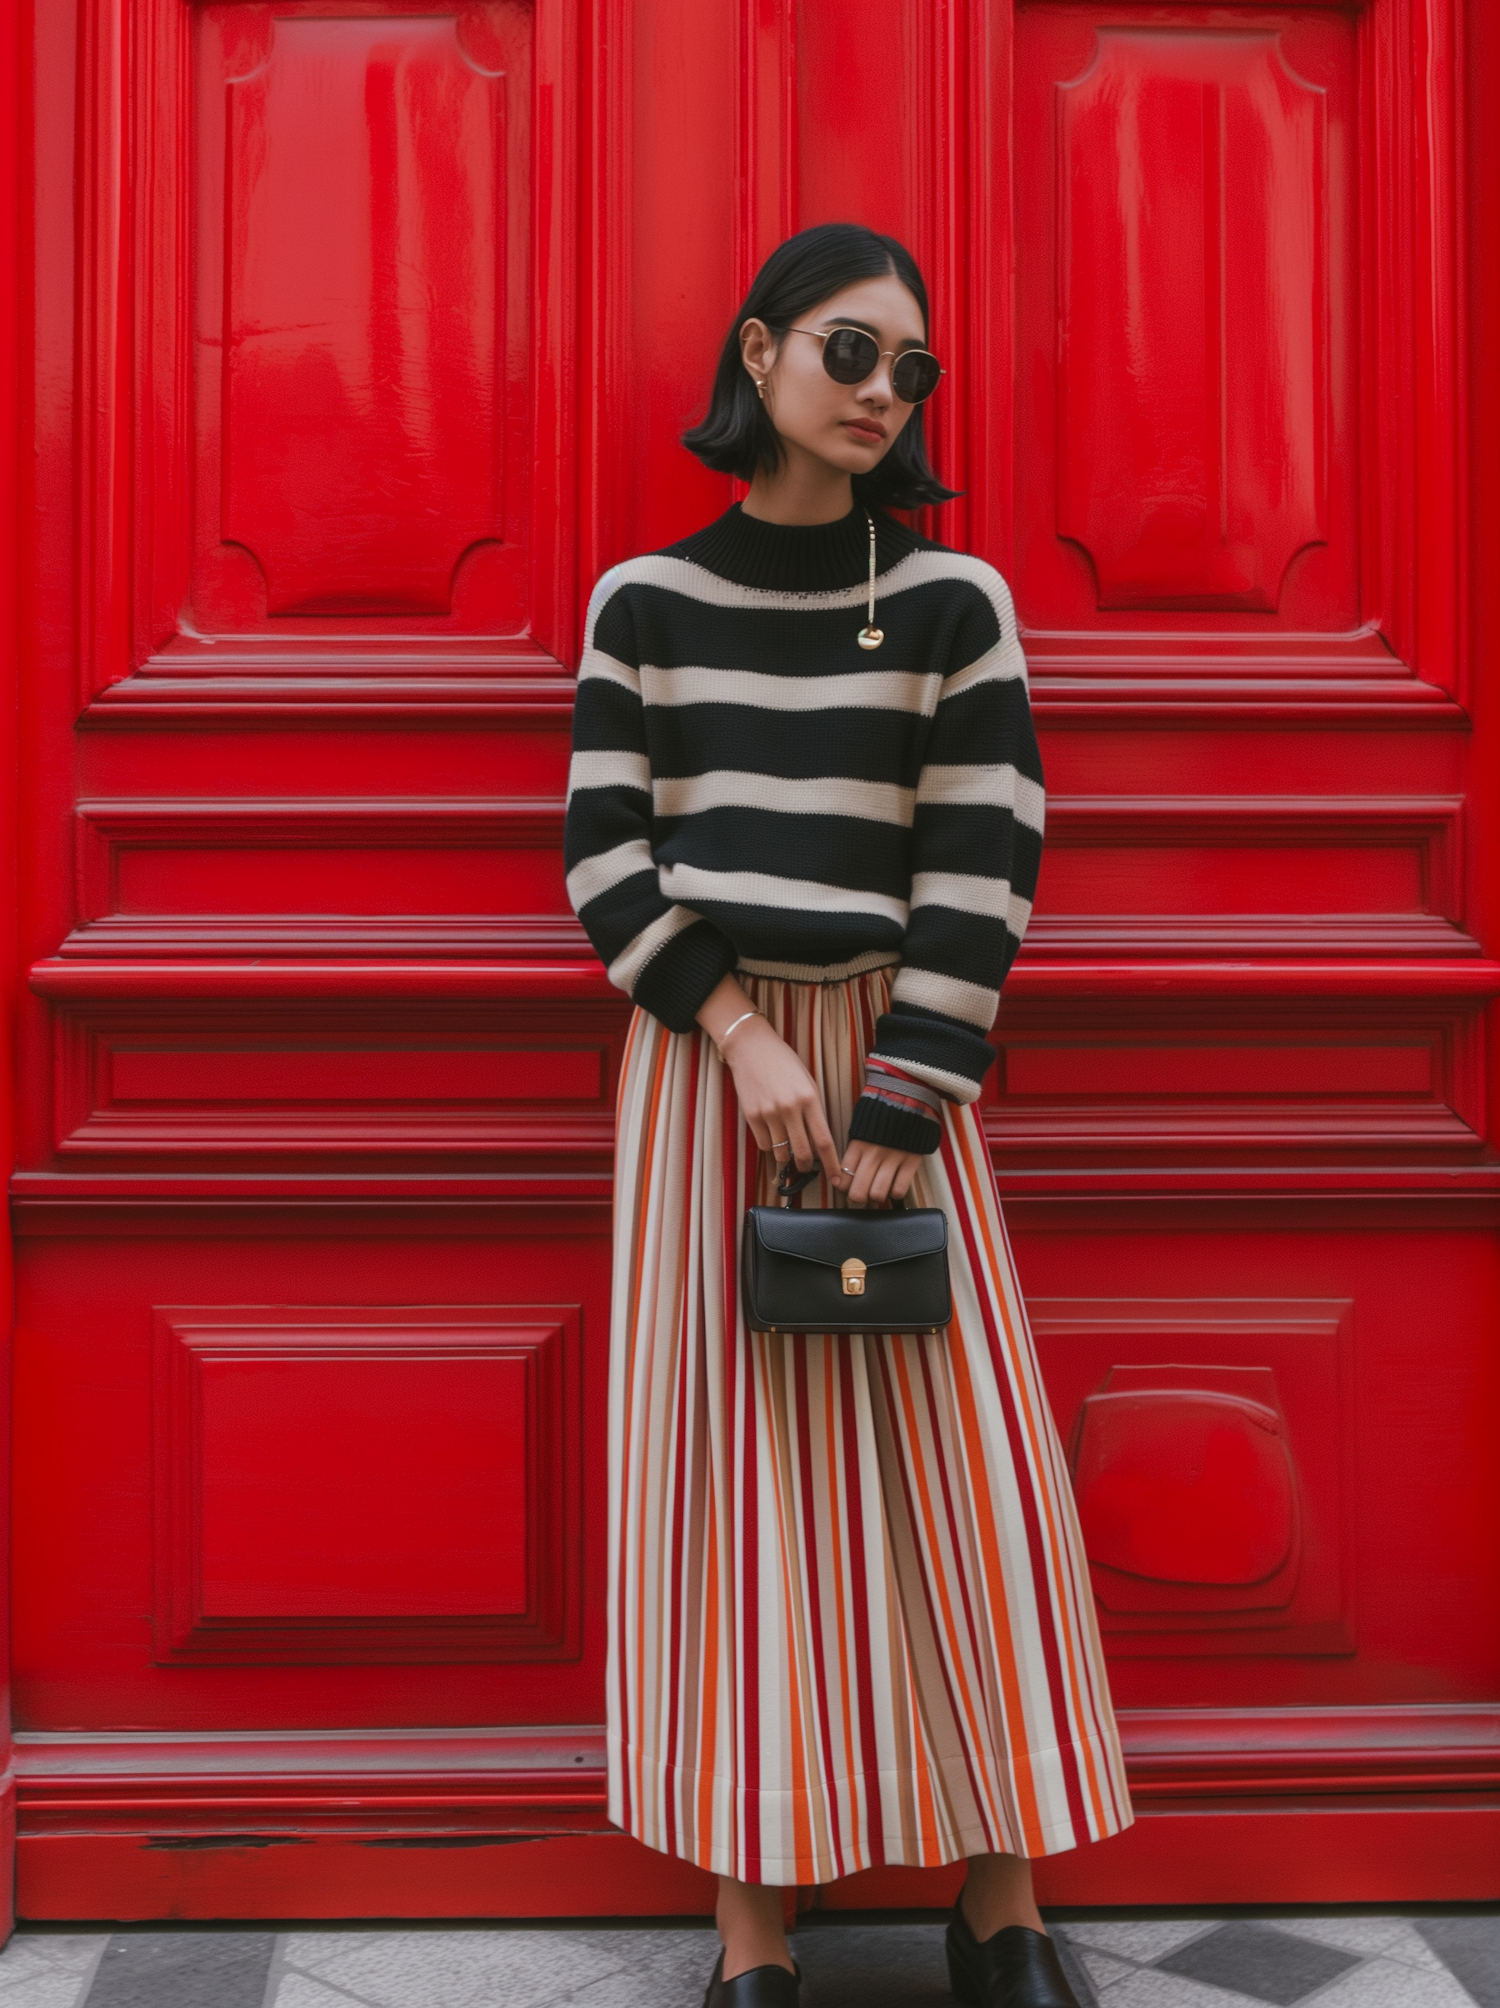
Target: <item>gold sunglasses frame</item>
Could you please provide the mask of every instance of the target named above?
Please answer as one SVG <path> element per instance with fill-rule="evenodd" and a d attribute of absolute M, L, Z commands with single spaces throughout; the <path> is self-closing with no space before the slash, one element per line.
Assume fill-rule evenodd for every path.
<path fill-rule="evenodd" d="M 907 399 L 896 389 L 894 375 L 895 364 L 905 355 L 929 355 L 937 367 L 939 379 L 947 373 L 932 351 L 924 348 L 893 350 L 882 350 L 877 348 L 876 362 L 865 376 L 845 385 L 851 389 L 855 383 L 863 383 L 873 374 L 881 359 L 888 355 L 893 358 L 892 389 L 894 394 L 914 407 L 926 402 L 937 388 L 937 384 L 921 399 Z M 873 342 L 877 339 L 866 329 L 855 327 L 850 324 L 839 324 L 825 331 L 813 330 L 794 325 L 788 328 L 788 332 L 803 332 L 825 343 L 833 335 L 840 332 L 848 332 L 860 335 Z M 831 381 L 841 382 L 845 381 L 829 373 Z"/>

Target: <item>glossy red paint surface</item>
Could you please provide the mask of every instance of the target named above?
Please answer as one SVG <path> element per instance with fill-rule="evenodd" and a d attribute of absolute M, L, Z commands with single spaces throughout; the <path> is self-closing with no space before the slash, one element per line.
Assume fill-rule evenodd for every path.
<path fill-rule="evenodd" d="M 525 358 L 502 357 L 509 224 L 520 202 L 506 175 L 505 71 L 482 70 L 461 44 L 457 18 L 407 21 L 301 18 L 261 11 L 269 47 L 250 47 L 241 9 L 219 8 L 227 75 L 224 82 L 223 482 L 220 539 L 243 548 L 263 577 L 266 615 L 449 614 L 458 564 L 481 542 L 501 542 L 506 378 L 524 379 Z"/>
<path fill-rule="evenodd" d="M 1128 632 L 1131 626 L 1247 634 L 1310 629 L 1329 634 L 1357 627 L 1360 330 L 1355 307 L 1359 245 L 1359 30 L 1351 16 L 1312 6 L 1287 11 L 1042 6 L 1019 10 L 1015 132 L 1022 221 L 1017 326 L 1029 395 L 1018 408 L 1022 464 L 1040 486 L 1017 519 L 1018 553 L 1036 625 Z"/>
<path fill-rule="evenodd" d="M 1287 567 L 1302 549 L 1325 542 L 1329 316 L 1325 260 L 1329 233 L 1326 92 L 1289 68 L 1282 33 L 1196 29 L 1185 21 L 1175 34 L 1100 25 L 1085 72 L 1056 86 L 1059 254 L 1057 321 L 1061 474 L 1056 529 L 1091 561 L 1099 609 L 1191 607 L 1278 611 Z"/>
<path fill-rule="evenodd" d="M 625 1017 L 567 908 L 559 854 L 571 687 L 584 595 L 603 566 L 693 529 L 733 492 L 677 447 L 754 265 L 791 228 L 847 214 L 902 235 L 925 265 L 948 379 L 929 409 L 939 466 L 965 492 L 931 526 L 1014 581 L 1049 780 L 1049 840 L 1036 918 L 1007 990 L 983 1112 L 1059 1427 L 1072 1452 L 1140 1821 L 1118 1842 L 1045 1864 L 1043 1894 L 1069 1902 L 1385 1900 L 1497 1895 L 1500 1516 L 1489 1422 L 1500 1399 L 1500 1180 L 1492 1035 L 1500 978 L 1500 843 L 1488 794 L 1499 672 L 1478 562 L 1500 528 L 1496 392 L 1471 359 L 1500 340 L 1497 134 L 1476 82 L 1500 57 L 1485 0 L 1365 0 L 1361 6 L 874 0 L 60 0 L 23 20 L 21 319 L 15 1177 L 18 1284 L 12 1537 L 22 1913 L 36 1917 L 490 1915 L 706 1909 L 709 1880 L 606 1833 L 601 1743 L 612 1096 Z M 883 1870 L 817 1897 L 831 1907 L 944 1901 L 953 1878 Z"/>
<path fill-rule="evenodd" d="M 153 1489 L 157 1504 L 154 1569 L 161 1604 L 154 1646 L 163 1664 L 190 1657 L 241 1664 L 311 1657 L 546 1657 L 578 1650 L 565 1595 L 577 1533 L 577 1460 L 567 1441 L 566 1408 L 577 1403 L 577 1317 L 568 1313 L 426 1309 L 378 1318 L 370 1309 L 247 1307 L 157 1311 L 153 1405 Z M 432 1445 L 444 1446 L 443 1464 L 434 1469 Z"/>

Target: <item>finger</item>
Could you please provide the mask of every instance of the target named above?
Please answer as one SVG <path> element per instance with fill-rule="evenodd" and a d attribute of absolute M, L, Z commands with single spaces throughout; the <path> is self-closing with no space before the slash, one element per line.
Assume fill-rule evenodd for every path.
<path fill-rule="evenodd" d="M 755 1120 L 765 1135 L 766 1141 L 765 1147 L 774 1152 L 781 1161 L 788 1161 L 789 1153 L 785 1147 L 777 1151 L 777 1146 L 787 1146 L 789 1142 L 789 1131 L 783 1112 L 772 1106 L 757 1112 Z"/>
<path fill-rule="evenodd" d="M 872 1177 L 878 1161 L 878 1153 L 867 1148 L 863 1151 L 855 1169 L 848 1195 L 849 1204 L 854 1207 L 863 1207 L 868 1204 Z"/>
<path fill-rule="evenodd" d="M 806 1111 L 806 1120 L 809 1137 L 825 1174 L 831 1183 L 838 1183 L 840 1175 L 840 1160 L 820 1098 L 814 1097 Z"/>
<path fill-rule="evenodd" d="M 877 1167 L 872 1178 L 870 1187 L 872 1202 L 877 1206 L 884 1206 L 888 1204 L 892 1185 L 897 1167 L 897 1161 L 889 1155 L 883 1154 L 881 1163 Z"/>
<path fill-rule="evenodd" d="M 799 1109 L 793 1108 L 783 1112 L 785 1133 L 791 1143 L 798 1170 L 806 1170 L 812 1168 L 817 1159 L 809 1138 L 802 1113 Z"/>
<path fill-rule="evenodd" d="M 765 1117 L 746 1113 L 745 1118 L 758 1149 L 764 1152 L 770 1150 L 773 1137 L 782 1133 L 773 1130 Z"/>
<path fill-rule="evenodd" d="M 796 1138 L 794 1125 L 787 1111 L 778 1109 L 769 1118 L 775 1136 L 785 1146 L 774 1153 L 778 1166 L 789 1169 L 794 1167 L 796 1159 Z"/>
<path fill-rule="evenodd" d="M 910 1195 L 918 1167 L 917 1163 L 905 1163 L 898 1172 L 892 1188 L 892 1196 L 904 1200 Z"/>

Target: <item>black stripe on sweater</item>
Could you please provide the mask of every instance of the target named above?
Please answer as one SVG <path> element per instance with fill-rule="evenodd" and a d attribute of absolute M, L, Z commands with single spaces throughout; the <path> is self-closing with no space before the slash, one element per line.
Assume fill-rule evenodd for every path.
<path fill-rule="evenodd" d="M 903 944 L 904 963 L 961 979 L 984 988 L 998 989 L 1019 942 L 1004 922 L 991 916 L 968 914 L 944 907 L 923 905 L 913 909 Z"/>
<path fill-rule="evenodd" d="M 599 855 L 642 834 L 644 824 L 649 824 L 650 797 L 641 792 L 623 788 L 603 788 L 580 791 L 569 806 L 564 828 L 564 860 L 567 873 L 587 858 Z"/>
<path fill-rule="evenodd" d="M 734 942 L 741 955 L 750 961 L 818 968 L 837 966 L 873 953 L 897 959 L 905 933 L 899 923 L 880 914 L 815 911 L 699 900 L 693 906 Z"/>
<path fill-rule="evenodd" d="M 693 863 L 719 872 L 741 870 L 747 857 L 756 859 L 756 868 L 779 877 L 817 880 L 855 889 L 886 893 L 910 877 L 911 834 L 905 827 L 852 817 L 792 814 L 739 807 L 719 807 L 686 817 L 655 820 L 652 851 L 660 864 Z"/>
<path fill-rule="evenodd" d="M 958 579 L 939 579 L 877 598 L 877 619 L 885 638 L 876 660 L 856 643 L 864 612 L 860 607 L 781 609 L 723 607 L 690 598 L 687 593 L 643 582 L 629 583 L 630 614 L 601 614 L 594 631 L 595 646 L 620 660 L 669 670 L 680 667 L 724 667 L 771 675 L 812 675 L 895 670 L 922 673 L 956 654 L 963 660 L 975 660 L 1002 638 L 992 605 L 978 587 Z M 797 630 L 797 663 L 788 662 L 787 622 Z"/>
<path fill-rule="evenodd" d="M 646 710 L 646 738 L 653 775 L 659 778 L 691 776 L 724 769 L 800 780 L 826 776 L 891 782 L 915 789 L 920 773 L 928 723 L 915 714 L 872 709 L 786 714 L 737 706 L 711 704 Z"/>

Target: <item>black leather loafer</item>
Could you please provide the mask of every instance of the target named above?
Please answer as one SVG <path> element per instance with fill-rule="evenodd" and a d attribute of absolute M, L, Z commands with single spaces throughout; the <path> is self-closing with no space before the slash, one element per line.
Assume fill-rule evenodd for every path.
<path fill-rule="evenodd" d="M 1047 1935 L 1022 1925 L 1007 1926 L 983 1941 L 976 1939 L 963 1914 L 960 1903 L 955 1903 L 953 1916 L 947 1928 L 946 1943 L 951 1992 L 967 2008 L 1081 2008 L 1062 1967 L 1055 1945 Z"/>
<path fill-rule="evenodd" d="M 723 1955 L 721 1951 L 713 1971 L 704 2000 L 704 2008 L 798 2008 L 800 1989 L 800 1966 L 792 1973 L 780 1965 L 765 1965 L 745 1971 L 726 1982 L 722 1979 Z"/>

